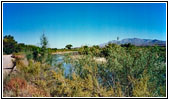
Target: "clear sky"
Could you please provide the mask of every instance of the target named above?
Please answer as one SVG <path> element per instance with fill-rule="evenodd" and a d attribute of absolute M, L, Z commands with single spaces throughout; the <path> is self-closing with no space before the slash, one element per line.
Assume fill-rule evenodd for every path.
<path fill-rule="evenodd" d="M 3 3 L 3 36 L 11 34 L 10 35 L 14 36 L 15 40 L 21 43 L 37 45 L 40 43 L 40 36 L 42 35 L 43 31 L 47 37 L 49 42 L 49 46 L 53 48 L 64 48 L 68 44 L 72 44 L 74 48 L 83 45 L 96 45 L 100 44 L 105 43 L 112 40 L 116 40 L 117 36 L 121 39 L 128 38 L 156 39 L 162 40 L 166 40 L 166 3 Z"/>

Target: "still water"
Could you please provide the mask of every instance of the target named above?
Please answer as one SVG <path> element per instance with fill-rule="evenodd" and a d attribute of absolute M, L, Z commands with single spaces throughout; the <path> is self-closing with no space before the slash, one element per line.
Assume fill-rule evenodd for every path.
<path fill-rule="evenodd" d="M 64 69 L 64 72 L 65 76 L 69 75 L 72 69 L 72 65 L 68 63 L 67 64 L 64 60 L 64 56 L 63 55 L 55 54 L 57 55 L 53 55 L 53 60 L 52 65 L 54 70 L 57 70 L 59 65 L 60 66 Z"/>
<path fill-rule="evenodd" d="M 73 68 L 71 64 L 70 63 L 66 63 L 64 60 L 64 57 L 66 56 L 57 54 L 52 56 L 54 57 L 53 58 L 52 67 L 53 65 L 52 69 L 56 71 L 58 71 L 56 70 L 60 67 L 64 69 L 64 76 L 66 77 L 70 77 L 68 76 L 72 73 L 70 72 L 73 72 Z M 103 72 L 103 71 L 109 75 L 106 77 L 110 77 L 108 78 L 110 79 L 114 76 L 112 76 L 112 72 L 111 74 L 108 70 L 101 69 L 104 67 L 99 67 L 98 70 L 98 72 Z M 99 74 L 97 78 L 98 80 L 98 81 L 100 84 L 105 82 L 103 82 L 101 75 L 100 77 Z M 109 81 L 109 86 L 111 83 L 112 85 L 112 80 L 110 80 Z M 104 84 L 108 84 L 108 83 L 106 83 Z"/>

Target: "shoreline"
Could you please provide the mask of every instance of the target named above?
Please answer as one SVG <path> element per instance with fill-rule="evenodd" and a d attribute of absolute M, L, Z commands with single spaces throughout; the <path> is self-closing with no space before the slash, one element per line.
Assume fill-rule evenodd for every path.
<path fill-rule="evenodd" d="M 78 51 L 65 51 L 61 52 L 53 52 L 52 55 L 59 54 L 63 54 L 74 53 L 78 53 Z"/>

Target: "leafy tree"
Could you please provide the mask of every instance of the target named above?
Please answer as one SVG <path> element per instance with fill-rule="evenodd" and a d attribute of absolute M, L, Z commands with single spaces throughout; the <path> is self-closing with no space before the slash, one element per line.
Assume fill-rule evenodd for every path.
<path fill-rule="evenodd" d="M 73 45 L 69 44 L 65 46 L 65 48 L 70 49 L 73 47 L 71 46 Z"/>
<path fill-rule="evenodd" d="M 14 38 L 14 37 L 10 35 L 6 35 L 5 37 L 4 35 L 3 44 L 3 52 L 7 54 L 10 54 L 16 52 L 17 44 L 17 43 Z"/>
<path fill-rule="evenodd" d="M 24 43 L 19 43 L 17 46 L 16 51 L 17 49 L 17 52 L 25 51 L 26 49 L 26 47 Z"/>
<path fill-rule="evenodd" d="M 38 48 L 35 48 L 33 51 L 33 58 L 35 61 L 39 61 L 40 59 L 40 50 L 42 49 Z"/>

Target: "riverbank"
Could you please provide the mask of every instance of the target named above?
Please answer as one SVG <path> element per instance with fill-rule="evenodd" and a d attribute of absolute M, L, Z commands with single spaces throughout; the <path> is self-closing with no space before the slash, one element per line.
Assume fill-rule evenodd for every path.
<path fill-rule="evenodd" d="M 62 52 L 58 51 L 60 52 L 55 52 L 51 53 L 54 55 L 55 54 L 62 54 L 60 55 L 64 54 L 67 54 L 72 53 L 77 54 L 79 52 L 77 51 L 64 51 Z"/>
<path fill-rule="evenodd" d="M 102 57 L 93 57 L 94 60 L 99 63 L 106 63 L 106 61 L 107 63 L 106 58 Z M 72 55 L 71 58 L 74 59 L 78 59 L 82 58 L 82 55 Z"/>

